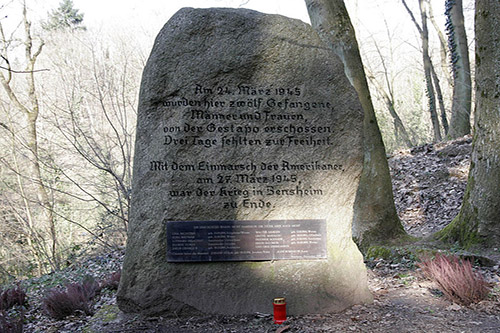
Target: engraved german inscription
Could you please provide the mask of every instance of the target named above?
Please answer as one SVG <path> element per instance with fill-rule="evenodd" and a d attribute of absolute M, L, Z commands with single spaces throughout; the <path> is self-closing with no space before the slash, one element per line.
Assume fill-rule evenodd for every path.
<path fill-rule="evenodd" d="M 293 150 L 300 149 L 313 149 L 317 147 L 334 145 L 332 138 L 334 133 L 333 124 L 323 123 L 313 116 L 318 112 L 334 112 L 334 106 L 327 100 L 308 100 L 300 87 L 257 87 L 243 84 L 232 86 L 216 86 L 210 87 L 195 83 L 188 96 L 176 96 L 162 102 L 159 108 L 175 110 L 180 116 L 165 119 L 157 135 L 166 149 L 176 149 L 191 148 L 213 151 L 213 158 L 207 158 L 207 154 L 203 154 L 203 159 L 192 156 L 187 160 L 153 160 L 149 162 L 149 171 L 166 173 L 177 179 L 183 179 L 181 188 L 174 188 L 168 191 L 169 198 L 221 197 L 228 200 L 219 204 L 221 209 L 243 208 L 260 210 L 274 208 L 276 198 L 286 196 L 302 197 L 321 196 L 325 195 L 321 185 L 309 183 L 308 178 L 315 173 L 329 175 L 333 172 L 341 173 L 345 171 L 342 161 L 325 162 L 320 159 L 303 161 L 299 156 L 294 160 L 288 159 L 279 159 L 272 163 L 258 157 L 249 158 L 243 163 L 225 163 L 218 160 L 216 155 L 232 150 L 255 148 L 261 150 L 268 148 Z"/>

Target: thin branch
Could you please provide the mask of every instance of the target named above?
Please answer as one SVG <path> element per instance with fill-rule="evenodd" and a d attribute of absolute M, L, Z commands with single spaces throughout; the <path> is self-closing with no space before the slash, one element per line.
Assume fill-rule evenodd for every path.
<path fill-rule="evenodd" d="M 28 74 L 38 72 L 46 71 L 50 71 L 50 69 L 43 69 L 27 71 L 21 71 L 15 70 L 1 66 L 0 65 L 0 69 L 3 69 L 13 73 L 20 74 Z"/>
<path fill-rule="evenodd" d="M 408 6 L 405 0 L 402 0 L 402 3 L 407 11 L 420 34 L 421 35 L 423 35 L 423 31 L 419 24 L 418 23 L 412 11 L 411 10 Z"/>

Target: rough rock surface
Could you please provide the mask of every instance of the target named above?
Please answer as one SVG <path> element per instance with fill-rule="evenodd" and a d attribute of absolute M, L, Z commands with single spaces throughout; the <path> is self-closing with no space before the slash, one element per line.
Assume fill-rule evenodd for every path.
<path fill-rule="evenodd" d="M 310 26 L 297 20 L 240 9 L 197 9 L 183 8 L 159 32 L 144 72 L 140 93 L 129 235 L 121 282 L 117 297 L 119 308 L 126 312 L 185 314 L 201 313 L 242 314 L 272 311 L 272 297 L 286 296 L 289 314 L 336 312 L 357 303 L 371 301 L 362 256 L 351 239 L 352 206 L 362 166 L 362 111 L 353 89 L 347 80 L 340 60 L 325 47 Z M 167 263 L 165 221 L 250 220 L 297 220 L 301 219 L 325 219 L 327 231 L 327 259 L 204 263 Z M 207 165 L 218 166 L 213 172 Z"/>

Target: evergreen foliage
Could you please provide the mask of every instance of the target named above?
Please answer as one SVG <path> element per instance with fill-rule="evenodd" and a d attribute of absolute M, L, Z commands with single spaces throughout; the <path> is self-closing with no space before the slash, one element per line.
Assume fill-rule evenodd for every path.
<path fill-rule="evenodd" d="M 454 28 L 451 16 L 451 11 L 453 6 L 457 4 L 455 0 L 447 0 L 445 4 L 446 9 L 445 12 L 446 18 L 446 22 L 445 26 L 448 37 L 448 46 L 450 50 L 450 59 L 453 75 L 455 79 L 457 75 L 457 64 L 459 56 L 457 49 L 457 43 L 455 33 L 455 28 Z"/>
<path fill-rule="evenodd" d="M 72 0 L 63 0 L 59 5 L 57 9 L 52 11 L 49 15 L 48 21 L 42 23 L 42 27 L 46 30 L 52 31 L 61 30 L 86 30 L 86 26 L 82 25 L 84 17 L 84 14 L 79 12 L 79 10 L 75 8 Z"/>

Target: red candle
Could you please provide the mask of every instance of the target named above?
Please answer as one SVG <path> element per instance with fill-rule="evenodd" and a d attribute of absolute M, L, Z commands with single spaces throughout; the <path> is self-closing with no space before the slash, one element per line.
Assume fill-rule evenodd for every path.
<path fill-rule="evenodd" d="M 286 321 L 286 301 L 284 297 L 277 297 L 279 298 L 274 298 L 273 302 L 274 316 L 274 323 L 279 324 L 281 324 Z"/>

